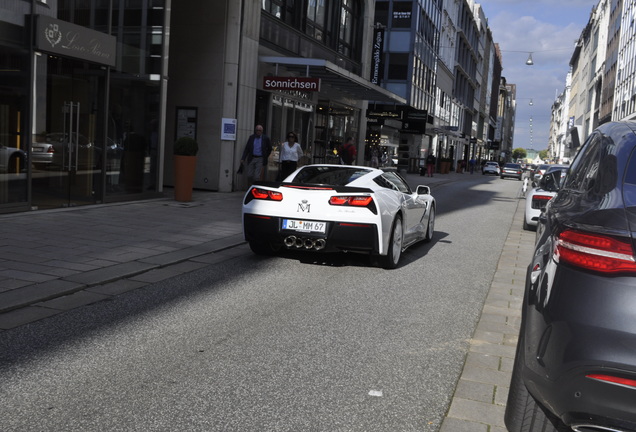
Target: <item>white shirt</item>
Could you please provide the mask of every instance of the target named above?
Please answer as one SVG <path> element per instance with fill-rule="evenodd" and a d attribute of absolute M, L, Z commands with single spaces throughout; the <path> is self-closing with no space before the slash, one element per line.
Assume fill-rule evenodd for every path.
<path fill-rule="evenodd" d="M 280 152 L 280 161 L 294 161 L 298 162 L 298 160 L 304 155 L 300 144 L 296 142 L 290 147 L 289 143 L 285 142 L 281 147 Z"/>

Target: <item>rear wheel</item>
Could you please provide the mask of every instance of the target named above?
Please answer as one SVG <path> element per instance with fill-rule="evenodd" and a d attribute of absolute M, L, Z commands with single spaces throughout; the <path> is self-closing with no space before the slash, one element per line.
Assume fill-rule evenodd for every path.
<path fill-rule="evenodd" d="M 382 267 L 388 269 L 395 269 L 399 261 L 401 255 L 403 242 L 403 235 L 402 218 L 398 214 L 393 223 L 391 234 L 389 241 L 387 255 L 385 256 L 380 256 L 380 262 Z"/>
<path fill-rule="evenodd" d="M 430 242 L 432 240 L 434 232 L 435 218 L 435 208 L 434 204 L 431 208 L 428 222 L 427 227 L 427 229 L 424 241 L 426 242 Z"/>
<path fill-rule="evenodd" d="M 528 391 L 525 385 L 521 374 L 523 349 L 522 348 L 523 342 L 520 336 L 516 354 L 506 408 L 504 420 L 507 428 L 509 432 L 564 432 L 570 430 L 555 418 L 551 419 L 538 404 Z"/>

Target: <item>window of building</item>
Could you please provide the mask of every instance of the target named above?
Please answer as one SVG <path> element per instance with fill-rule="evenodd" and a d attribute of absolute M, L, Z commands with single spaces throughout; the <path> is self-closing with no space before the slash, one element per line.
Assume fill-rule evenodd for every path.
<path fill-rule="evenodd" d="M 409 55 L 408 53 L 403 54 L 401 53 L 390 53 L 388 79 L 393 80 L 407 80 L 408 75 Z"/>

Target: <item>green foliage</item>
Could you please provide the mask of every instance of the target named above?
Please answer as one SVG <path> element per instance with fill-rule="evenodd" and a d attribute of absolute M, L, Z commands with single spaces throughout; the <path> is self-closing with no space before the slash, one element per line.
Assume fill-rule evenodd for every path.
<path fill-rule="evenodd" d="M 548 152 L 547 150 L 543 150 L 539 152 L 539 158 L 542 160 L 547 160 L 548 158 Z"/>
<path fill-rule="evenodd" d="M 198 145 L 197 141 L 190 137 L 181 137 L 175 142 L 173 150 L 173 154 L 175 155 L 192 156 L 196 156 L 198 152 Z"/>
<path fill-rule="evenodd" d="M 517 161 L 515 160 L 524 159 L 527 157 L 527 153 L 525 149 L 521 148 L 517 148 L 513 150 L 512 155 L 512 160 Z"/>

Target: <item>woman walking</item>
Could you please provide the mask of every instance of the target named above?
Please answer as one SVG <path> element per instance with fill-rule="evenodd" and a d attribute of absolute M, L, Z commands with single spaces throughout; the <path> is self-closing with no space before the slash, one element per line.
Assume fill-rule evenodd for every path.
<path fill-rule="evenodd" d="M 283 180 L 294 171 L 295 171 L 298 165 L 298 162 L 303 155 L 303 151 L 300 145 L 297 141 L 297 135 L 293 132 L 289 132 L 287 136 L 287 141 L 282 144 L 280 152 L 280 180 Z"/>

